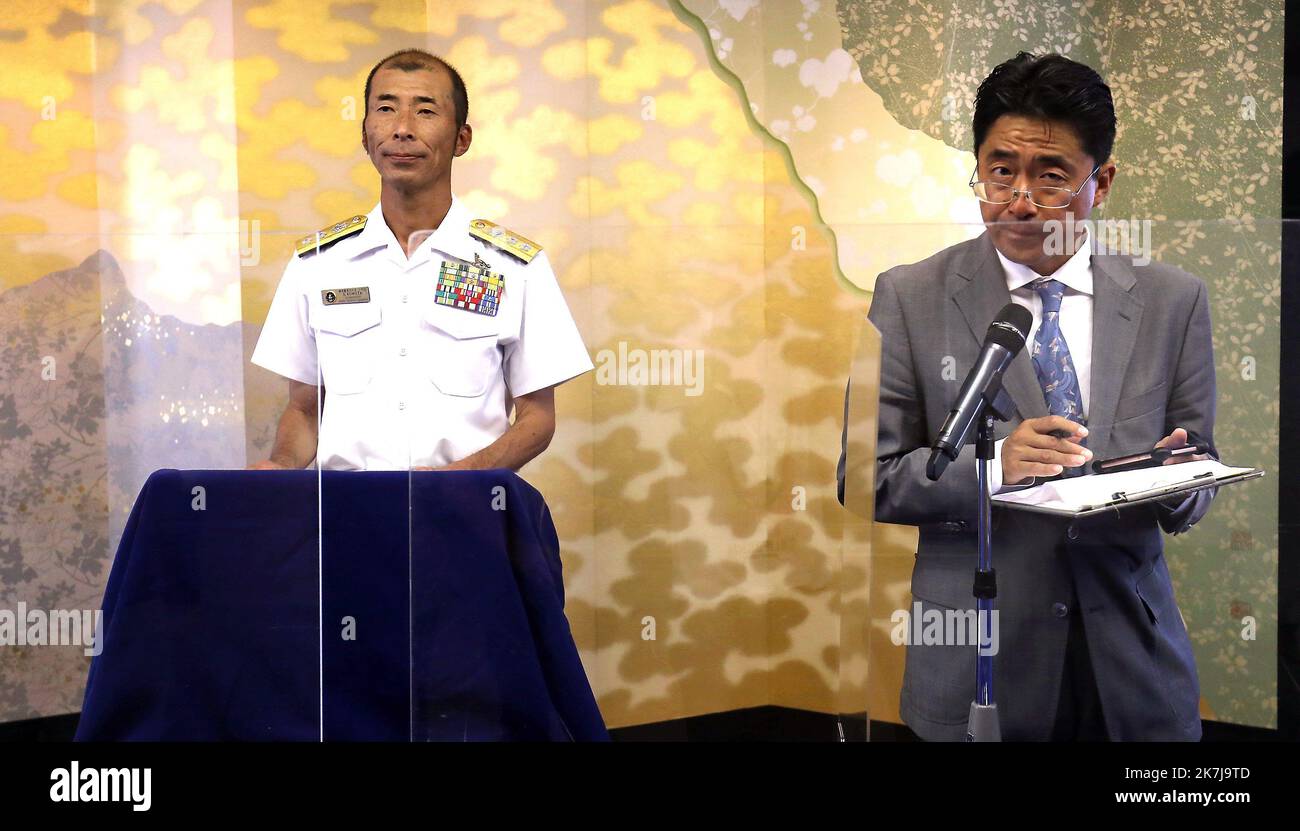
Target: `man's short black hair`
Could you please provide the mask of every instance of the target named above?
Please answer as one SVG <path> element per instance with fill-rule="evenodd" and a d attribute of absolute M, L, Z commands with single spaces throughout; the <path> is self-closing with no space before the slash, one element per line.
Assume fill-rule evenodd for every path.
<path fill-rule="evenodd" d="M 992 124 L 1002 115 L 1018 115 L 1065 123 L 1076 132 L 1085 150 L 1099 166 L 1109 160 L 1116 132 L 1116 121 L 1111 90 L 1097 72 L 1089 67 L 1058 54 L 1035 55 L 1022 51 L 1013 58 L 997 66 L 979 86 L 976 97 L 972 124 L 976 156 Z"/>
<path fill-rule="evenodd" d="M 433 70 L 440 67 L 447 71 L 452 81 L 452 94 L 455 110 L 455 119 L 458 130 L 466 124 L 468 119 L 468 95 L 463 79 L 455 68 L 445 60 L 424 50 L 411 48 L 398 51 L 378 62 L 370 71 L 365 83 L 365 112 L 368 116 L 369 99 L 374 75 L 382 68 L 389 68 L 409 72 L 423 70 Z M 365 118 L 363 115 L 363 131 Z"/>

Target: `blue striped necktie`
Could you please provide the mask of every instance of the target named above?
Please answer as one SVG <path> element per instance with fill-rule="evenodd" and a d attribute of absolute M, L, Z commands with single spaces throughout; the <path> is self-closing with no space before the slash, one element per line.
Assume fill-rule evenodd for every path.
<path fill-rule="evenodd" d="M 1038 380 L 1043 390 L 1049 414 L 1061 416 L 1079 424 L 1085 424 L 1080 387 L 1068 346 L 1061 331 L 1059 317 L 1065 286 L 1058 280 L 1044 279 L 1030 284 L 1042 299 L 1042 319 L 1037 331 L 1033 345 L 1032 360 Z M 1069 476 L 1082 474 L 1087 465 L 1073 469 L 1067 467 L 1062 475 Z M 1074 440 L 1078 444 L 1085 444 L 1086 440 Z"/>

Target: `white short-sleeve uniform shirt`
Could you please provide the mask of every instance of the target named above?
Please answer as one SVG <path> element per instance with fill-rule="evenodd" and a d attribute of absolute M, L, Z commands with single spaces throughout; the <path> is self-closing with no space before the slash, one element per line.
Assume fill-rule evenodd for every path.
<path fill-rule="evenodd" d="M 463 458 L 491 444 L 507 430 L 510 399 L 564 382 L 594 368 L 544 251 L 525 262 L 469 235 L 471 216 L 456 198 L 441 224 L 408 258 L 376 205 L 362 231 L 292 259 L 284 272 L 252 358 L 253 363 L 291 379 L 325 388 L 317 451 L 320 465 L 327 469 L 395 470 L 415 466 L 437 467 Z M 504 279 L 504 287 L 494 316 L 434 302 L 443 264 L 480 264 Z"/>

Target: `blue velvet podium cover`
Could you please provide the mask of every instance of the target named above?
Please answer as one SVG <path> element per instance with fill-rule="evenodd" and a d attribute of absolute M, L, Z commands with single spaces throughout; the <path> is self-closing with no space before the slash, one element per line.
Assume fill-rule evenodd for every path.
<path fill-rule="evenodd" d="M 605 740 L 609 739 L 565 618 L 558 538 L 540 493 L 509 471 L 320 473 L 319 522 L 316 471 L 185 471 L 155 471 L 140 492 L 122 538 L 103 599 L 102 652 L 91 664 L 77 740 Z"/>

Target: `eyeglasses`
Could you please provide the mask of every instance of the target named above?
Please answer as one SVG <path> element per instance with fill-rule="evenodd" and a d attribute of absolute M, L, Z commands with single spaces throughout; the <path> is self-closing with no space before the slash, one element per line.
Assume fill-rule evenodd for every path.
<path fill-rule="evenodd" d="M 1040 208 L 1062 208 L 1070 204 L 1087 183 L 1101 169 L 1099 164 L 1080 185 L 1077 189 L 1051 186 L 1036 186 L 1021 190 L 1004 183 L 992 181 L 975 181 L 974 177 L 978 171 L 978 167 L 973 172 L 969 184 L 978 200 L 992 204 L 1007 204 L 1012 202 L 1020 195 L 1026 196 L 1031 203 Z"/>

